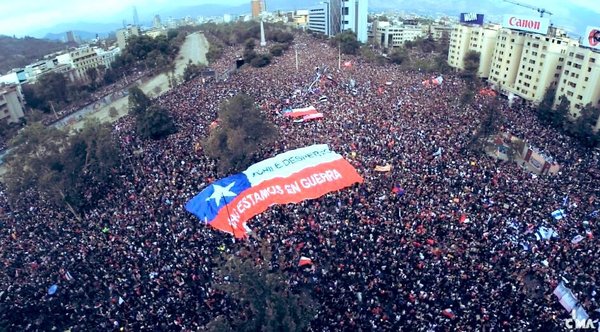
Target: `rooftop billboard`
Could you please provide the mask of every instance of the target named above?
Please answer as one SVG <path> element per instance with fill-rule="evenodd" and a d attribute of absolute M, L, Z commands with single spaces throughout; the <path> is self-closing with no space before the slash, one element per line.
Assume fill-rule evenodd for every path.
<path fill-rule="evenodd" d="M 588 26 L 585 33 L 584 34 L 582 40 L 582 45 L 588 47 L 598 50 L 600 50 L 600 27 L 596 27 Z"/>
<path fill-rule="evenodd" d="M 535 33 L 546 34 L 548 30 L 549 24 L 549 19 L 541 17 L 534 16 L 514 15 L 505 15 L 504 17 L 502 27 L 517 30 L 521 30 Z"/>
<path fill-rule="evenodd" d="M 460 16 L 460 22 L 463 23 L 470 24 L 483 25 L 484 16 L 483 14 L 469 13 L 461 13 Z"/>

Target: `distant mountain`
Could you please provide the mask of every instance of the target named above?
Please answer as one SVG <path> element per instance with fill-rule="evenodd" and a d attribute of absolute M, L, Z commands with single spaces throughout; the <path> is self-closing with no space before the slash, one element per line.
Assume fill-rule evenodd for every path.
<path fill-rule="evenodd" d="M 0 74 L 4 74 L 14 68 L 19 68 L 43 58 L 44 55 L 68 48 L 68 44 L 60 42 L 33 38 L 32 37 L 16 38 L 0 35 Z"/>
<path fill-rule="evenodd" d="M 124 24 L 117 22 L 102 23 L 86 22 L 79 22 L 61 23 L 50 28 L 39 30 L 31 34 L 33 36 L 39 38 L 45 38 L 49 35 L 49 39 L 56 39 L 58 38 L 52 38 L 53 35 L 61 35 L 57 40 L 62 40 L 62 36 L 65 36 L 66 31 L 73 31 L 82 32 L 87 35 L 91 34 L 92 36 L 90 39 L 95 37 L 96 33 L 105 35 L 122 27 Z M 81 36 L 84 40 L 83 36 Z"/>
<path fill-rule="evenodd" d="M 101 38 L 107 38 L 109 34 L 109 33 L 106 32 L 102 33 L 96 33 L 84 31 L 76 30 L 72 31 L 76 37 L 77 36 L 83 41 L 89 41 L 96 38 L 96 35 Z M 66 35 L 67 31 L 60 33 L 48 33 L 42 38 L 44 39 L 61 41 L 65 41 L 66 39 Z"/>

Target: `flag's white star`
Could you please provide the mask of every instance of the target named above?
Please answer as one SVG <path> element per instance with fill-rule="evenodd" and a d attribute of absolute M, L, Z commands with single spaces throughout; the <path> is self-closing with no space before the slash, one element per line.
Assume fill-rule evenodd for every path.
<path fill-rule="evenodd" d="M 225 187 L 224 187 L 217 185 L 213 185 L 214 191 L 212 195 L 205 200 L 208 201 L 214 198 L 217 208 L 220 204 L 220 202 L 222 198 L 227 197 L 233 197 L 237 195 L 237 194 L 231 191 L 231 189 L 235 184 L 235 182 L 231 182 L 230 184 Z"/>

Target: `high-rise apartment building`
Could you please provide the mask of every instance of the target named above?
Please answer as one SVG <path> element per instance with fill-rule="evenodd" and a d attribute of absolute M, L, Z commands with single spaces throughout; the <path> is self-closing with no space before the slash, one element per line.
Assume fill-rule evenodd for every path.
<path fill-rule="evenodd" d="M 557 88 L 555 103 L 557 107 L 560 103 L 560 97 L 564 95 L 570 103 L 571 116 L 577 117 L 583 107 L 589 104 L 596 106 L 600 106 L 600 53 L 591 49 L 570 44 L 566 51 L 563 68 Z"/>
<path fill-rule="evenodd" d="M 252 0 L 251 3 L 251 8 L 252 18 L 258 18 L 263 11 L 265 11 L 265 1 L 263 0 Z"/>
<path fill-rule="evenodd" d="M 451 33 L 449 46 L 448 63 L 450 66 L 460 70 L 464 70 L 464 58 L 468 51 L 477 51 L 480 55 L 480 63 L 478 71 L 479 76 L 485 78 L 489 77 L 492 58 L 494 54 L 496 40 L 500 27 L 496 25 L 488 25 L 484 26 L 474 25 L 457 25 Z"/>

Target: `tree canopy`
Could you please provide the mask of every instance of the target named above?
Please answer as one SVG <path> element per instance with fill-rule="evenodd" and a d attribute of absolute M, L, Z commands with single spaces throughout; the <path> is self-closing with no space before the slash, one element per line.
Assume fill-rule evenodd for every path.
<path fill-rule="evenodd" d="M 347 30 L 340 33 L 335 36 L 335 37 L 331 39 L 331 46 L 339 46 L 341 53 L 346 54 L 354 55 L 359 51 L 361 44 L 356 38 L 356 34 L 351 31 Z"/>
<path fill-rule="evenodd" d="M 173 120 L 173 119 L 167 110 L 158 106 L 152 105 L 146 109 L 143 113 L 137 115 L 136 120 L 137 132 L 142 138 L 146 139 L 150 138 L 156 140 L 161 139 L 178 131 Z"/>
<path fill-rule="evenodd" d="M 228 257 L 217 273 L 217 279 L 221 282 L 215 283 L 214 287 L 226 292 L 243 310 L 239 310 L 237 316 L 230 321 L 223 317 L 218 317 L 208 326 L 211 331 L 280 331 L 299 332 L 305 330 L 314 316 L 317 305 L 307 291 L 292 291 L 285 275 L 278 270 L 268 268 L 271 257 L 269 251 L 263 248 L 262 255 L 267 256 L 260 259 L 243 258 L 236 256 Z"/>
<path fill-rule="evenodd" d="M 250 165 L 253 160 L 254 153 L 256 153 L 262 145 L 272 141 L 277 135 L 277 128 L 271 123 L 265 117 L 255 105 L 251 97 L 241 94 L 228 100 L 221 104 L 218 113 L 220 121 L 219 126 L 211 131 L 209 136 L 203 144 L 208 155 L 218 160 L 220 170 L 224 172 L 235 171 L 240 171 Z"/>
<path fill-rule="evenodd" d="M 70 136 L 64 131 L 51 127 L 46 127 L 39 123 L 35 123 L 24 128 L 10 143 L 10 152 L 7 158 L 7 173 L 6 178 L 7 194 L 12 201 L 17 202 L 22 192 L 33 189 L 40 193 L 40 198 L 59 206 L 66 206 L 76 215 L 78 210 L 86 207 L 87 203 L 96 199 L 102 194 L 103 184 L 113 180 L 113 171 L 120 163 L 120 151 L 116 142 L 112 137 L 110 126 L 96 121 L 86 123 L 84 128 Z"/>

